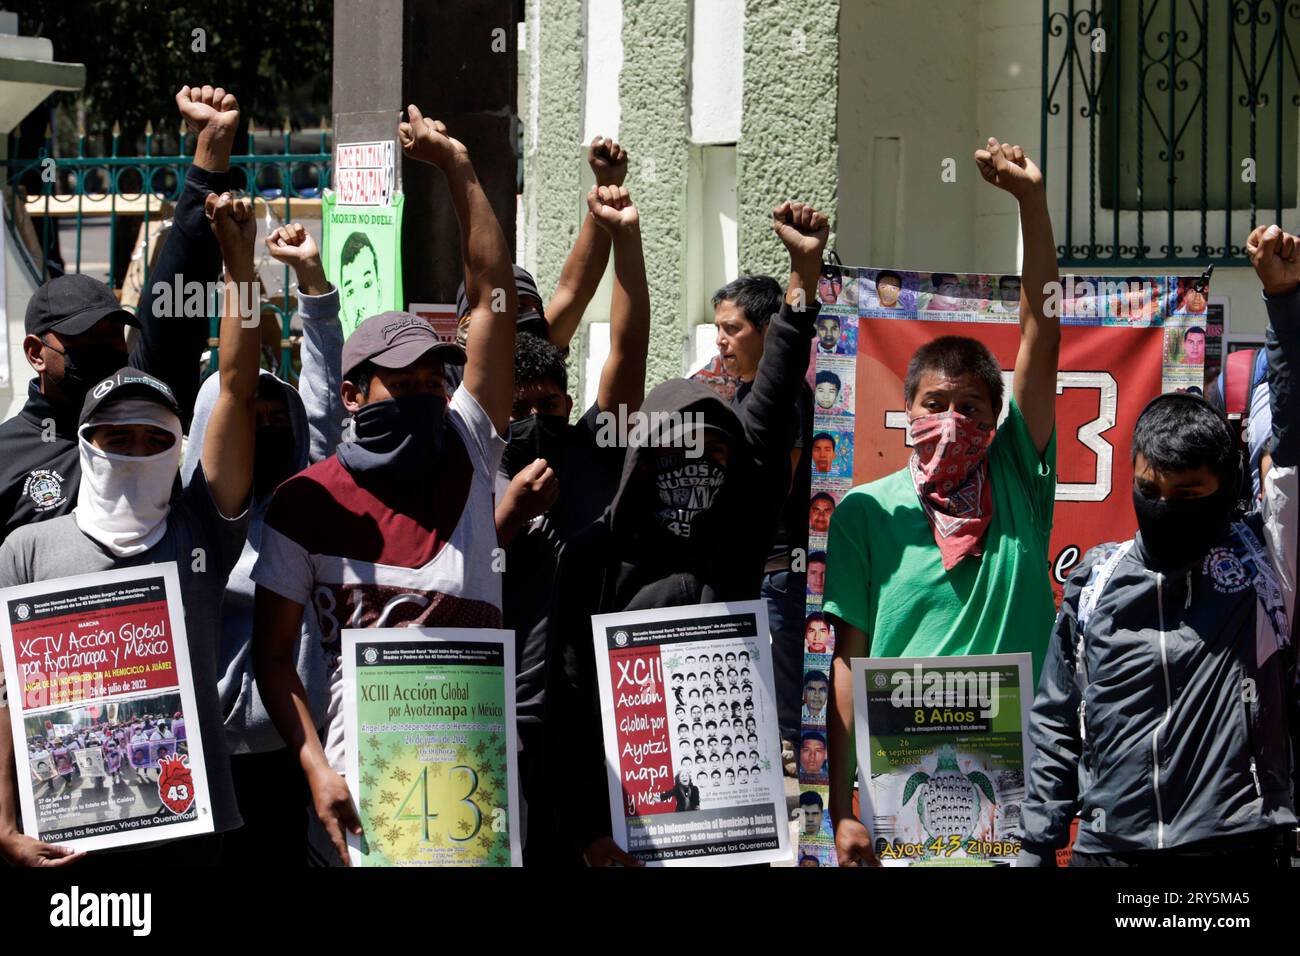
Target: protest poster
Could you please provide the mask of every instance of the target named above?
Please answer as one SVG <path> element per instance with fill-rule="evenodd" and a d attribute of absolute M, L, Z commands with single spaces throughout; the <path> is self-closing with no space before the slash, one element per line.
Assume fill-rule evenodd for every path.
<path fill-rule="evenodd" d="M 340 296 L 340 317 L 345 338 L 367 317 L 389 310 L 403 310 L 405 303 L 402 280 L 401 233 L 404 196 L 399 192 L 392 195 L 390 204 L 379 206 L 343 205 L 338 194 L 327 192 L 322 199 L 323 261 L 327 276 L 338 289 Z"/>
<path fill-rule="evenodd" d="M 762 600 L 652 609 L 592 616 L 614 842 L 649 866 L 722 866 L 790 860 L 790 851 L 766 607 Z"/>
<path fill-rule="evenodd" d="M 333 185 L 339 205 L 358 206 L 386 206 L 391 205 L 395 184 L 394 141 L 387 140 L 375 142 L 340 144 L 336 147 L 333 174 Z"/>
<path fill-rule="evenodd" d="M 821 613 L 830 516 L 849 490 L 901 470 L 910 456 L 903 388 L 907 365 L 917 347 L 942 335 L 974 337 L 988 346 L 1000 363 L 1009 396 L 1019 341 L 1020 276 L 827 266 L 819 283 L 819 312 L 808 381 L 815 394 L 813 430 L 810 446 L 811 488 L 804 659 L 805 705 L 811 679 L 815 704 L 820 675 L 829 675 L 836 635 Z M 1164 391 L 1201 391 L 1208 346 L 1208 282 L 1206 277 L 1151 276 L 1117 277 L 1066 275 L 1047 303 L 1062 317 L 1057 404 L 1057 484 L 1048 573 L 1058 601 L 1063 583 L 1084 554 L 1099 543 L 1129 539 L 1135 530 L 1129 489 L 1134 478 L 1129 453 L 1133 428 L 1147 401 Z M 814 762 L 824 737 L 824 722 L 804 717 L 800 745 L 801 801 L 827 800 L 825 766 L 812 773 L 804 765 L 804 750 Z M 801 830 L 800 854 L 817 857 L 820 865 L 836 865 L 829 814 L 820 827 Z"/>
<path fill-rule="evenodd" d="M 856 658 L 851 661 L 861 815 L 873 838 L 873 848 L 883 866 L 1012 865 L 1021 847 L 1016 835 L 1032 751 L 1027 725 L 1034 695 L 1031 654 L 1004 654 L 922 658 Z"/>
<path fill-rule="evenodd" d="M 18 777 L 23 832 L 44 842 L 62 844 L 77 850 L 96 850 L 212 832 L 213 826 L 201 737 L 196 720 L 185 720 L 196 708 L 176 565 L 170 562 L 89 574 L 18 586 L 0 592 L 0 638 Z"/>
<path fill-rule="evenodd" d="M 515 711 L 514 633 L 508 630 L 451 628 L 377 628 L 342 630 L 347 780 L 361 817 L 363 836 L 348 836 L 352 865 L 365 867 L 521 866 Z"/>

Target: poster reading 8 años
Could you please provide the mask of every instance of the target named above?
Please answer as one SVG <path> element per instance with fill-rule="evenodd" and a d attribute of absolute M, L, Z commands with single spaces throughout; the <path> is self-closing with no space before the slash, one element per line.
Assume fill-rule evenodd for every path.
<path fill-rule="evenodd" d="M 829 522 L 847 491 L 905 468 L 910 455 L 903 387 L 908 359 L 921 344 L 943 335 L 959 334 L 982 340 L 1000 362 L 1009 393 L 1019 340 L 1020 277 L 827 266 L 819 286 L 820 309 L 809 372 L 814 414 L 809 460 L 811 475 L 802 721 L 798 755 L 800 785 L 799 866 L 835 866 L 836 862 L 829 809 L 826 716 L 835 636 L 832 624 L 822 614 Z M 1064 276 L 1056 297 L 1062 326 L 1057 405 L 1058 476 L 1049 572 L 1057 598 L 1070 571 L 1093 545 L 1132 537 L 1130 444 L 1135 421 L 1148 400 L 1165 391 L 1204 392 L 1206 354 L 1215 355 L 1223 325 L 1208 321 L 1208 286 L 1204 277 L 1134 277 Z"/>

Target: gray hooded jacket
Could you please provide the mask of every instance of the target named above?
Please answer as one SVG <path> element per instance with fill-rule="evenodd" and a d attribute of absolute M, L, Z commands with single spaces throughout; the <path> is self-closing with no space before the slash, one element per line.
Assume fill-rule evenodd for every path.
<path fill-rule="evenodd" d="M 251 643 L 255 584 L 249 576 L 258 555 L 264 518 L 272 496 L 268 494 L 253 500 L 247 541 L 228 582 L 222 606 L 222 624 L 218 663 L 218 688 L 230 754 L 271 752 L 285 746 L 259 695 L 254 677 Z M 263 385 L 269 380 L 280 387 L 289 412 L 294 444 L 293 467 L 297 472 L 332 453 L 340 438 L 343 412 L 340 399 L 342 336 L 337 289 L 319 296 L 298 295 L 299 312 L 303 319 L 302 368 L 298 390 L 263 369 Z M 308 702 L 317 725 L 323 724 L 327 695 L 327 675 L 314 615 L 305 615 L 296 653 L 297 671 L 308 696 Z M 181 470 L 183 484 L 188 485 L 195 472 L 219 386 L 218 375 L 210 375 L 200 388 Z"/>
<path fill-rule="evenodd" d="M 1262 509 L 1235 523 L 1222 541 L 1175 572 L 1152 570 L 1139 532 L 1135 541 L 1093 549 L 1067 582 L 1029 724 L 1035 751 L 1020 823 L 1026 853 L 1031 859 L 1066 844 L 1072 819 L 1080 818 L 1075 850 L 1093 854 L 1178 849 L 1218 838 L 1246 837 L 1295 823 L 1290 713 L 1295 701 L 1295 658 L 1288 631 L 1296 600 L 1297 496 L 1300 492 L 1300 409 L 1292 392 L 1292 370 L 1300 364 L 1300 293 L 1267 302 L 1271 325 L 1268 342 L 1274 464 L 1264 481 Z"/>

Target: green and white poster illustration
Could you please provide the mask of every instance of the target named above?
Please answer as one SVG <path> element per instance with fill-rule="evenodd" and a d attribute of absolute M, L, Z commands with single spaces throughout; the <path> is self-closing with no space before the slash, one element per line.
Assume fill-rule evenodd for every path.
<path fill-rule="evenodd" d="M 386 311 L 404 309 L 401 254 L 401 230 L 404 196 L 395 192 L 390 206 L 340 205 L 335 194 L 326 194 L 322 200 L 324 264 L 328 279 L 340 290 L 340 317 L 345 338 L 367 317 Z"/>
<path fill-rule="evenodd" d="M 519 866 L 521 862 L 514 700 L 514 634 L 509 630 L 471 629 L 380 628 L 343 630 L 346 778 L 360 815 L 363 835 L 347 837 L 353 866 L 369 867 Z"/>
<path fill-rule="evenodd" d="M 922 658 L 858 658 L 852 660 L 856 739 L 862 819 L 871 833 L 876 854 L 884 866 L 939 865 L 1011 865 L 1019 852 L 1018 830 L 1026 773 L 1033 760 L 1027 722 L 1033 699 L 1031 655 L 1025 654 Z"/>

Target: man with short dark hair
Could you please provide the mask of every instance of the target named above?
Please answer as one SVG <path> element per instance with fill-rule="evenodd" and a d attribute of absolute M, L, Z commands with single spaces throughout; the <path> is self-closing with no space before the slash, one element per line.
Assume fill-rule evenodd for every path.
<path fill-rule="evenodd" d="M 813 397 L 805 381 L 800 383 L 797 400 L 791 411 L 796 428 L 789 454 L 792 472 L 790 488 L 781 507 L 778 528 L 765 564 L 761 593 L 767 605 L 769 626 L 772 638 L 774 685 L 783 764 L 793 773 L 795 742 L 798 734 L 798 683 L 802 660 L 800 632 L 806 585 L 800 562 L 791 558 L 806 553 L 809 533 L 802 514 L 811 493 L 811 476 L 805 460 L 813 425 Z M 747 274 L 727 284 L 712 296 L 718 349 L 728 373 L 741 379 L 731 405 L 738 410 L 753 402 L 753 389 L 771 318 L 781 310 L 784 292 L 774 277 Z"/>
<path fill-rule="evenodd" d="M 354 438 L 277 488 L 265 518 L 258 559 L 251 576 L 256 583 L 253 649 L 258 688 L 277 729 L 298 758 L 310 786 L 317 815 L 342 864 L 349 865 L 345 832 L 361 832 L 353 802 L 344 778 L 344 696 L 341 653 L 343 627 L 501 627 L 501 584 L 492 566 L 496 540 L 492 493 L 513 397 L 515 305 L 508 246 L 464 146 L 412 105 L 397 134 L 408 157 L 442 169 L 458 222 L 475 329 L 467 348 L 441 341 L 428 323 L 409 313 L 388 312 L 366 318 L 343 345 L 341 400 L 353 419 Z M 323 746 L 295 662 L 294 648 L 308 604 L 318 620 L 330 691 Z M 464 382 L 448 402 L 443 364 L 465 364 Z"/>
<path fill-rule="evenodd" d="M 890 309 L 898 308 L 902 285 L 902 279 L 897 273 L 885 270 L 878 273 L 875 280 L 875 286 L 878 303 L 881 308 Z"/>
<path fill-rule="evenodd" d="M 819 492 L 810 500 L 809 513 L 809 524 L 811 532 L 824 535 L 828 532 L 830 520 L 835 508 L 835 501 L 833 496 L 825 492 Z"/>
<path fill-rule="evenodd" d="M 842 385 L 840 377 L 835 373 L 828 370 L 821 370 L 816 373 L 814 395 L 817 408 L 824 412 L 833 409 L 838 400 Z"/>
<path fill-rule="evenodd" d="M 1003 373 L 987 347 L 972 339 L 946 335 L 919 348 L 908 366 L 904 389 L 912 451 L 908 465 L 894 474 L 852 490 L 842 498 L 831 519 L 823 610 L 836 627 L 828 715 L 830 804 L 841 865 L 874 864 L 870 833 L 853 815 L 851 801 L 857 766 L 853 745 L 853 691 L 850 661 L 856 657 L 930 656 L 1030 652 L 1038 675 L 1055 611 L 1047 566 L 1056 478 L 1055 403 L 1060 332 L 1058 318 L 1046 306 L 1049 293 L 1060 285 L 1042 175 L 1020 148 L 990 140 L 975 156 L 983 177 L 1018 200 L 1024 251 L 1020 341 L 1010 407 L 1004 424 L 997 426 L 1003 407 Z"/>
<path fill-rule="evenodd" d="M 1186 330 L 1183 341 L 1183 363 L 1191 365 L 1203 364 L 1205 358 L 1206 342 L 1206 331 L 1200 327 L 1194 326 Z"/>
<path fill-rule="evenodd" d="M 231 777 L 217 676 L 218 645 L 222 639 L 219 610 L 229 574 L 241 552 L 248 527 L 248 501 L 253 478 L 260 336 L 258 325 L 241 312 L 243 298 L 236 289 L 255 280 L 253 250 L 256 227 L 249 201 L 209 195 L 205 206 L 226 267 L 226 284 L 219 339 L 222 359 L 219 385 L 195 475 L 184 490 L 173 496 L 182 449 L 181 408 L 169 386 L 148 373 L 125 366 L 89 389 L 79 413 L 77 431 L 81 476 L 77 506 L 71 514 L 17 528 L 0 547 L 0 589 L 96 572 L 175 562 L 181 594 L 197 721 L 203 732 L 202 758 L 208 784 L 214 834 L 120 851 L 123 865 L 157 867 L 216 865 L 224 832 L 242 825 Z M 0 857 L 17 866 L 41 866 L 75 859 L 65 847 L 51 846 L 21 833 L 12 736 L 3 678 L 0 674 Z"/>
<path fill-rule="evenodd" d="M 176 95 L 178 110 L 198 142 L 171 223 L 134 315 L 122 308 L 112 288 L 86 274 L 56 276 L 37 289 L 27 306 L 23 352 L 37 375 L 28 385 L 28 400 L 20 412 L 0 425 L 0 542 L 17 527 L 70 513 L 76 505 L 81 473 L 77 433 L 79 412 L 90 387 L 127 365 L 156 376 L 170 387 L 176 397 L 183 429 L 187 429 L 199 386 L 199 362 L 210 332 L 206 307 L 200 314 L 173 314 L 176 304 L 189 301 L 184 287 L 218 281 L 221 274 L 220 250 L 203 211 L 208 193 L 222 194 L 229 185 L 229 159 L 240 116 L 235 96 L 220 88 L 184 86 Z M 125 327 L 138 327 L 139 337 L 128 355 Z"/>
<path fill-rule="evenodd" d="M 816 352 L 820 355 L 843 355 L 848 354 L 848 350 L 841 340 L 842 331 L 840 318 L 836 315 L 830 314 L 819 315 L 816 328 L 818 338 Z"/>
<path fill-rule="evenodd" d="M 1136 538 L 1093 548 L 1068 578 L 1029 726 L 1035 752 L 1022 807 L 1020 865 L 1054 865 L 1055 849 L 1067 843 L 1073 819 L 1080 818 L 1070 866 L 1288 867 L 1296 818 L 1293 791 L 1294 745 L 1288 724 L 1296 705 L 1294 621 L 1300 457 L 1300 424 L 1293 379 L 1300 350 L 1300 239 L 1270 225 L 1253 230 L 1245 245 L 1261 283 L 1269 321 L 1266 344 L 1273 428 L 1273 465 L 1264 476 L 1262 509 L 1242 516 L 1237 508 L 1244 479 L 1230 424 L 1220 411 L 1190 394 L 1166 393 L 1149 402 L 1134 428 L 1132 500 L 1138 528 Z"/>

